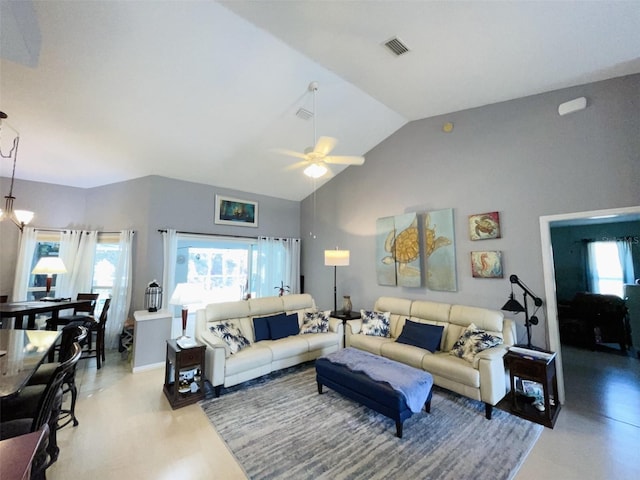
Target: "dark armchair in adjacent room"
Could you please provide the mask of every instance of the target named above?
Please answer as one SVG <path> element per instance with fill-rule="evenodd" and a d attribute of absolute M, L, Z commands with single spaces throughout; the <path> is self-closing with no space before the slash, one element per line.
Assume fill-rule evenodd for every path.
<path fill-rule="evenodd" d="M 628 312 L 625 300 L 615 295 L 580 292 L 574 296 L 572 301 L 559 309 L 559 324 L 561 340 L 563 343 L 595 349 L 597 345 L 611 343 L 618 344 L 624 353 L 629 343 L 629 335 Z"/>

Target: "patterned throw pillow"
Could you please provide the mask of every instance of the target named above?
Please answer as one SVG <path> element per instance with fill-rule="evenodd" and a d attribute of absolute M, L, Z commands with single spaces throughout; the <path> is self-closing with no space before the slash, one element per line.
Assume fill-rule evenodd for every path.
<path fill-rule="evenodd" d="M 464 359 L 469 362 L 473 362 L 475 355 L 484 350 L 499 345 L 503 343 L 503 339 L 492 335 L 485 331 L 479 329 L 472 323 L 467 328 L 456 342 L 450 352 L 450 354 Z"/>
<path fill-rule="evenodd" d="M 371 336 L 390 337 L 390 312 L 378 312 L 361 310 L 362 328 L 360 333 Z"/>
<path fill-rule="evenodd" d="M 328 332 L 329 328 L 329 323 L 330 311 L 322 311 L 318 312 L 306 312 L 303 320 L 303 324 L 300 331 L 301 334 L 316 333 L 324 333 Z"/>
<path fill-rule="evenodd" d="M 210 327 L 210 331 L 216 336 L 223 340 L 229 347 L 231 354 L 235 354 L 244 348 L 250 346 L 250 342 L 241 332 L 236 326 L 229 322 L 217 322 L 216 324 Z"/>

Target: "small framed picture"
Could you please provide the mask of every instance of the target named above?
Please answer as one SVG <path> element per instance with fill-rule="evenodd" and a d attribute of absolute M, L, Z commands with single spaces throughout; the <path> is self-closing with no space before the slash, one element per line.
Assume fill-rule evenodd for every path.
<path fill-rule="evenodd" d="M 499 212 L 488 212 L 486 213 L 470 215 L 469 218 L 469 228 L 470 240 L 477 240 L 501 238 L 500 227 Z"/>
<path fill-rule="evenodd" d="M 217 195 L 215 197 L 215 216 L 214 221 L 216 224 L 240 226 L 254 227 L 258 227 L 258 203 L 254 201 L 249 201 Z"/>
<path fill-rule="evenodd" d="M 502 251 L 471 251 L 471 262 L 472 276 L 475 278 L 503 278 L 502 255 Z"/>

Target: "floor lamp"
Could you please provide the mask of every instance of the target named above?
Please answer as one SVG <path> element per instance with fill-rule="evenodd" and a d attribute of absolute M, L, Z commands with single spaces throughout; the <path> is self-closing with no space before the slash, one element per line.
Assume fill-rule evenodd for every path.
<path fill-rule="evenodd" d="M 536 349 L 531 342 L 531 325 L 538 325 L 538 318 L 534 315 L 542 304 L 542 299 L 538 297 L 519 279 L 517 275 L 512 275 L 509 277 L 511 284 L 511 293 L 509 299 L 502 308 L 502 310 L 518 313 L 523 311 L 525 314 L 525 326 L 527 330 L 527 343 L 526 347 L 529 349 Z M 523 291 L 523 298 L 524 306 L 517 301 L 514 297 L 513 288 L 513 284 L 518 285 Z M 531 317 L 529 317 L 527 301 L 527 295 L 532 298 L 536 308 Z"/>
<path fill-rule="evenodd" d="M 349 250 L 340 250 L 337 249 L 333 250 L 325 250 L 324 255 L 324 262 L 325 266 L 334 266 L 334 307 L 332 315 L 337 313 L 337 296 L 336 273 L 338 266 L 349 266 L 349 262 L 350 254 Z"/>

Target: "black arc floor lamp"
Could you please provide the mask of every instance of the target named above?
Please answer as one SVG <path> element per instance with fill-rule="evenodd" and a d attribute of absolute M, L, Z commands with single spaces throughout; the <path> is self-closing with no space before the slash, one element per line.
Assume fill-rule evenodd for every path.
<path fill-rule="evenodd" d="M 337 293 L 336 276 L 337 266 L 349 266 L 349 262 L 350 254 L 349 250 L 340 250 L 337 249 L 333 250 L 325 250 L 324 255 L 324 262 L 325 266 L 334 266 L 334 308 L 332 314 L 335 314 L 337 311 Z"/>
<path fill-rule="evenodd" d="M 511 275 L 509 279 L 511 283 L 511 293 L 508 300 L 502 308 L 502 310 L 518 313 L 523 311 L 525 314 L 525 326 L 527 330 L 527 343 L 526 347 L 529 349 L 535 349 L 531 342 L 531 325 L 537 325 L 539 321 L 535 314 L 543 303 L 542 299 L 536 295 L 519 279 L 517 275 Z M 523 291 L 523 300 L 524 306 L 514 298 L 513 286 L 514 284 L 518 285 Z M 531 297 L 536 308 L 535 309 L 532 316 L 529 318 L 527 296 Z"/>

